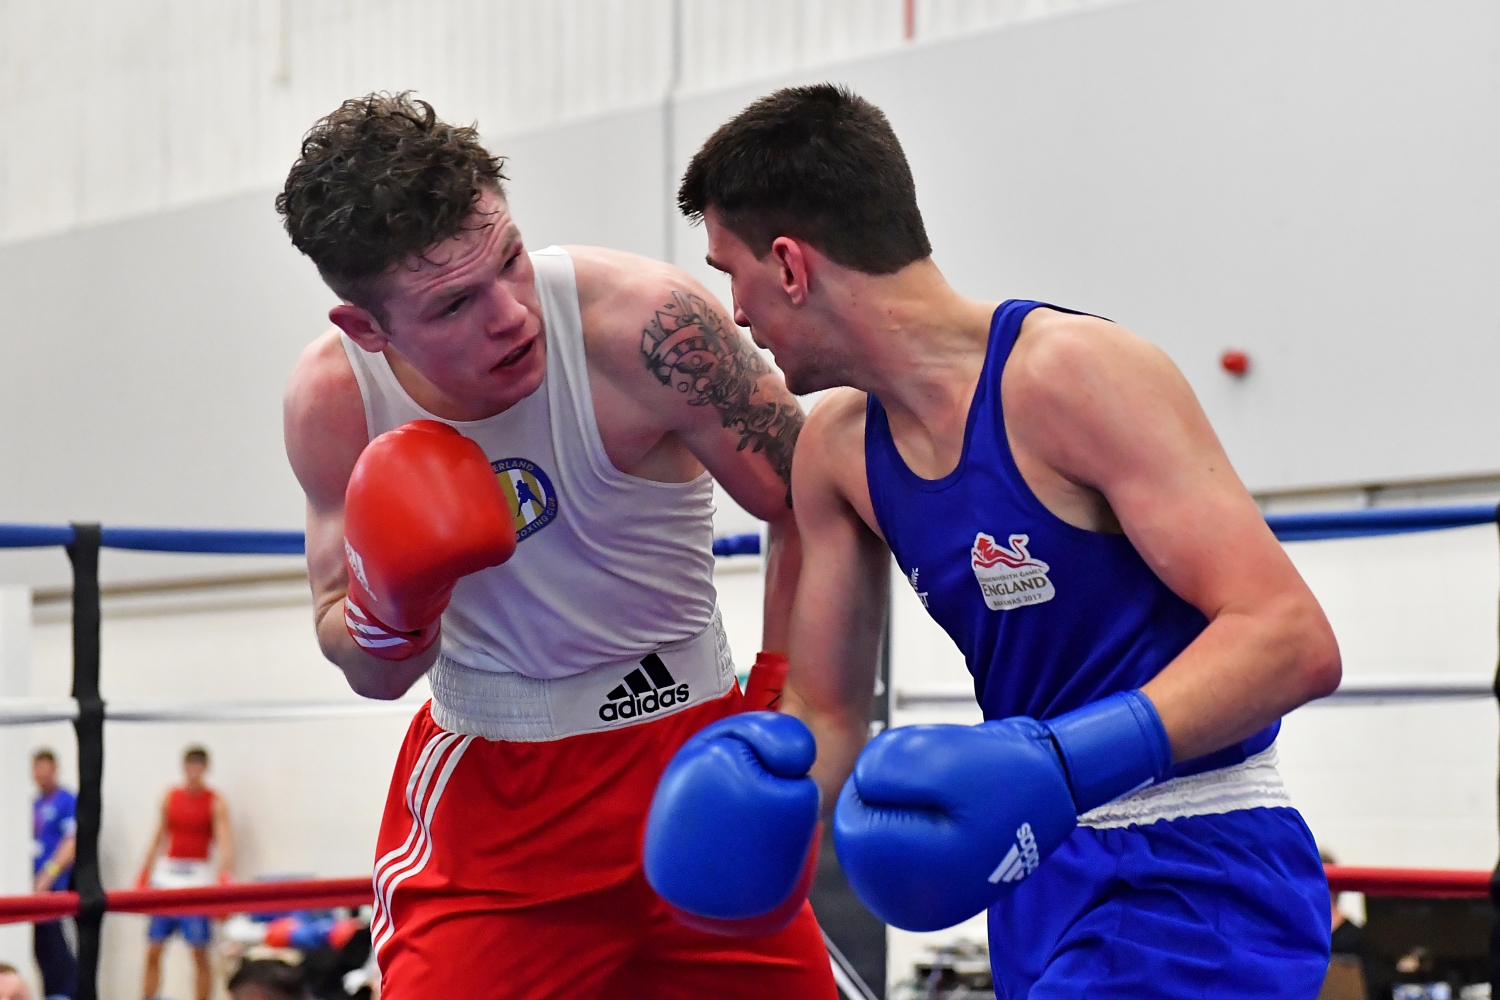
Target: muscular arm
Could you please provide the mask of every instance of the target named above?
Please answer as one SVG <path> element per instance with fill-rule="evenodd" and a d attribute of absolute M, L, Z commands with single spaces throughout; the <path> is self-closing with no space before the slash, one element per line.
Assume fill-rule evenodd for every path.
<path fill-rule="evenodd" d="M 218 858 L 218 868 L 221 880 L 227 880 L 232 877 L 235 869 L 235 844 L 227 804 L 222 797 L 215 795 L 212 818 L 213 822 L 212 835 Z"/>
<path fill-rule="evenodd" d="M 789 490 L 793 449 L 804 418 L 799 405 L 747 335 L 726 319 L 728 313 L 701 284 L 678 268 L 631 254 L 591 247 L 569 247 L 577 277 L 597 420 L 610 459 L 622 471 L 661 481 L 686 481 L 706 468 L 743 508 L 769 525 L 762 649 L 786 650 L 801 553 Z"/>
<path fill-rule="evenodd" d="M 742 507 L 768 523 L 762 649 L 785 651 L 790 640 L 790 621 L 802 559 L 802 544 L 793 512 L 792 473 L 794 449 L 804 421 L 799 404 L 747 336 L 725 320 L 725 313 L 705 290 L 691 286 L 671 289 L 670 298 L 654 311 L 642 331 L 640 349 L 645 368 L 660 386 L 677 394 L 678 436 Z"/>
<path fill-rule="evenodd" d="M 388 700 L 401 697 L 434 662 L 438 653 L 437 645 L 410 660 L 391 662 L 371 656 L 353 642 L 344 623 L 343 601 L 348 589 L 344 551 L 344 496 L 354 465 L 369 439 L 360 392 L 337 334 L 326 335 L 307 349 L 290 378 L 284 404 L 285 442 L 291 465 L 307 497 L 306 554 L 318 641 L 325 657 L 343 670 L 352 690 L 365 697 Z"/>
<path fill-rule="evenodd" d="M 795 461 L 794 498 L 805 550 L 792 625 L 790 670 L 783 696 L 783 710 L 802 719 L 814 733 L 819 751 L 812 774 L 820 786 L 825 819 L 831 812 L 842 786 L 867 738 L 879 649 L 888 602 L 889 553 L 882 539 L 872 531 L 849 498 L 849 484 L 864 482 L 862 439 L 864 394 L 841 389 L 822 400 L 814 410 L 801 437 Z"/>
<path fill-rule="evenodd" d="M 1335 639 L 1318 603 L 1286 555 L 1235 472 L 1186 381 L 1160 350 L 1111 323 L 1090 318 L 1038 313 L 1028 320 L 1002 384 L 1007 427 L 1017 459 L 1028 479 L 1052 470 L 1070 485 L 1101 495 L 1128 538 L 1161 580 L 1210 619 L 1207 629 L 1143 689 L 1159 711 L 1178 760 L 1190 759 L 1244 739 L 1300 705 L 1335 689 L 1341 673 Z"/>

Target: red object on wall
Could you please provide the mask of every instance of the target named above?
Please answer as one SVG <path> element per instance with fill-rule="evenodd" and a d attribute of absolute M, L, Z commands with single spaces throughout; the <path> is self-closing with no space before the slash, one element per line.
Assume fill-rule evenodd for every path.
<path fill-rule="evenodd" d="M 1220 361 L 1221 367 L 1227 372 L 1237 377 L 1243 376 L 1249 371 L 1250 359 L 1245 352 L 1237 350 L 1226 350 L 1221 356 Z"/>

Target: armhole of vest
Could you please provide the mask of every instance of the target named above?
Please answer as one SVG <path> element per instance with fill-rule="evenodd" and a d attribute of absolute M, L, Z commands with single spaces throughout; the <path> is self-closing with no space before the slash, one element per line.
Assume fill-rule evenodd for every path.
<path fill-rule="evenodd" d="M 366 368 L 366 359 L 358 357 L 355 352 L 365 353 L 346 335 L 341 332 L 340 336 L 346 359 L 349 363 L 360 393 L 366 423 L 367 439 L 373 440 L 375 423 L 372 407 L 373 394 L 367 380 L 371 374 Z"/>
<path fill-rule="evenodd" d="M 591 473 L 598 480 L 611 486 L 652 482 L 630 476 L 615 467 L 605 451 L 594 408 L 584 331 L 578 299 L 576 271 L 571 256 L 565 250 L 555 254 L 540 252 L 533 258 L 543 309 L 548 348 L 559 365 L 549 364 L 546 377 L 549 394 L 548 403 L 555 436 L 559 417 L 566 416 L 575 431 Z M 565 334 L 552 319 L 563 320 L 570 330 Z M 554 439 L 554 446 L 560 453 L 564 448 L 563 442 Z M 537 266 L 538 257 L 546 263 Z"/>
<path fill-rule="evenodd" d="M 871 473 L 878 461 L 882 482 L 888 484 L 898 478 L 886 452 L 894 451 L 883 407 L 873 393 L 867 393 L 867 397 L 863 443 L 866 474 L 866 484 L 876 522 L 888 548 L 894 554 L 897 542 L 893 537 L 886 511 L 886 504 L 883 490 L 876 488 L 875 477 Z M 880 415 L 879 421 L 884 427 L 884 434 L 877 430 L 875 416 L 878 411 Z"/>
<path fill-rule="evenodd" d="M 1016 462 L 1009 438 L 1003 400 L 1002 385 L 1004 372 L 1013 353 L 1026 317 L 1037 308 L 1055 308 L 1044 302 L 1031 300 L 1006 300 L 997 309 L 997 323 L 1003 325 L 1009 322 L 1013 313 L 1024 306 L 1024 311 L 1014 325 L 1004 349 L 1004 361 L 993 358 L 987 359 L 987 390 L 992 410 L 991 420 L 996 449 L 1003 449 L 1004 477 L 1013 500 L 1034 515 L 1059 524 L 1066 524 L 1041 501 L 1025 478 Z M 992 335 L 991 348 L 999 347 Z"/>

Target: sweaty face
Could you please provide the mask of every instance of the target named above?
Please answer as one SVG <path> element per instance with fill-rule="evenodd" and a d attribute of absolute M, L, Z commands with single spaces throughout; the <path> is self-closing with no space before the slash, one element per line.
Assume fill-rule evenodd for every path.
<path fill-rule="evenodd" d="M 734 321 L 749 330 L 757 345 L 771 350 L 791 392 L 801 395 L 840 384 L 822 342 L 825 333 L 815 319 L 816 309 L 795 307 L 782 284 L 782 267 L 773 253 L 758 259 L 747 245 L 718 220 L 712 205 L 703 215 L 708 241 L 707 263 L 730 277 Z"/>
<path fill-rule="evenodd" d="M 481 419 L 507 409 L 539 388 L 544 372 L 544 337 L 532 266 L 505 200 L 493 191 L 484 193 L 463 231 L 401 266 L 385 279 L 386 336 L 390 347 L 428 383 L 431 398 L 417 401 L 440 416 L 463 420 Z"/>

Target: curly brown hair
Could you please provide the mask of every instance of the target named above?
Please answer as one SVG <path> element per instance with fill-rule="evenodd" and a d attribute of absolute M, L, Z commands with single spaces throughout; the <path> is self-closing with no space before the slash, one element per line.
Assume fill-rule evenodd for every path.
<path fill-rule="evenodd" d="M 461 232 L 480 195 L 487 189 L 503 195 L 503 160 L 481 146 L 476 128 L 453 126 L 440 121 L 430 103 L 412 99 L 410 91 L 394 94 L 379 92 L 346 101 L 304 135 L 300 153 L 274 203 L 294 246 L 314 262 L 327 285 L 343 299 L 380 313 L 379 279 L 398 264 Z"/>

